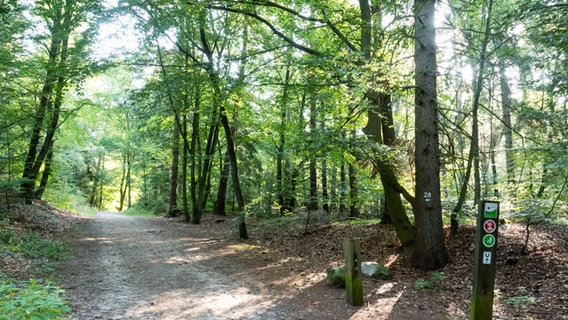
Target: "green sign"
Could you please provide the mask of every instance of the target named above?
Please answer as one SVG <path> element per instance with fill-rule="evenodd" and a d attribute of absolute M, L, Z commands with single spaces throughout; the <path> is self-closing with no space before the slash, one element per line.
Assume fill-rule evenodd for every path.
<path fill-rule="evenodd" d="M 490 248 L 494 246 L 496 241 L 494 236 L 491 234 L 486 234 L 483 238 L 483 245 L 488 248 Z"/>
<path fill-rule="evenodd" d="M 493 309 L 494 289 L 494 285 L 496 269 L 496 254 L 498 238 L 499 206 L 499 202 L 484 201 L 479 208 L 477 226 L 475 252 L 475 260 L 473 280 L 473 291 L 470 320 L 485 320 L 492 319 Z"/>
<path fill-rule="evenodd" d="M 497 218 L 498 212 L 498 203 L 492 202 L 486 202 L 484 206 L 484 217 L 487 218 Z"/>

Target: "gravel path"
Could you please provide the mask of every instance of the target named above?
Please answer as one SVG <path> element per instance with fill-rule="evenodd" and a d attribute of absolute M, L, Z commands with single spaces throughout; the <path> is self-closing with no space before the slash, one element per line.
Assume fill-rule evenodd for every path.
<path fill-rule="evenodd" d="M 68 293 L 74 312 L 74 319 L 86 320 L 93 319 L 288 319 L 286 310 L 278 310 L 268 289 L 236 266 L 232 270 L 230 257 L 223 248 L 223 239 L 213 239 L 193 234 L 191 228 L 165 219 L 149 219 L 135 218 L 115 213 L 102 212 L 87 220 L 86 224 L 74 239 L 76 249 L 75 256 L 65 267 L 64 286 Z"/>

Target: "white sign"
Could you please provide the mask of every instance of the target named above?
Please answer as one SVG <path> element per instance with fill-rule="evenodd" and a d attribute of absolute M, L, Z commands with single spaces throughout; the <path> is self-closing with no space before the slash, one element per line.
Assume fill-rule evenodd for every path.
<path fill-rule="evenodd" d="M 490 251 L 484 251 L 483 254 L 482 264 L 491 264 L 491 256 L 492 256 Z"/>
<path fill-rule="evenodd" d="M 498 204 L 496 203 L 487 202 L 486 204 L 485 202 L 485 212 L 489 212 L 497 210 L 498 206 Z"/>

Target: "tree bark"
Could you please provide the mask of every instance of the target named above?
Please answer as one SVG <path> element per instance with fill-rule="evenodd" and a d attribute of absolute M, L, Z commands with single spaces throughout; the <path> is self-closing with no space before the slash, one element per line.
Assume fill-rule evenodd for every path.
<path fill-rule="evenodd" d="M 502 132 L 504 137 L 505 159 L 507 182 L 508 186 L 514 185 L 515 181 L 514 171 L 515 169 L 513 154 L 513 130 L 511 118 L 511 108 L 512 104 L 511 97 L 511 92 L 509 84 L 509 81 L 506 76 L 506 72 L 504 63 L 500 61 L 500 83 L 501 99 L 502 115 L 503 127 Z"/>
<path fill-rule="evenodd" d="M 221 161 L 222 165 L 216 201 L 215 202 L 214 213 L 220 215 L 226 215 L 226 205 L 227 191 L 229 179 L 229 175 L 231 171 L 231 161 L 227 150 L 225 153 L 223 162 Z"/>
<path fill-rule="evenodd" d="M 399 184 L 394 173 L 393 167 L 379 156 L 374 161 L 375 167 L 378 172 L 384 189 L 386 206 L 388 210 L 389 218 L 392 222 L 398 237 L 403 247 L 408 248 L 414 244 L 415 234 L 415 230 L 407 215 L 400 196 L 401 194 L 400 189 L 404 189 Z M 367 113 L 368 117 L 367 124 L 363 131 L 369 140 L 379 144 L 384 144 L 383 135 L 387 138 L 390 143 L 394 143 L 394 129 L 389 119 L 392 119 L 392 111 L 391 107 L 384 104 L 390 104 L 390 96 L 383 94 L 370 91 L 367 95 L 371 104 Z M 385 114 L 385 118 L 379 118 L 380 113 Z M 411 203 L 414 204 L 413 198 Z"/>
<path fill-rule="evenodd" d="M 239 211 L 239 237 L 242 239 L 248 239 L 248 233 L 246 225 L 245 212 L 245 202 L 241 187 L 239 180 L 238 167 L 232 130 L 229 124 L 226 110 L 223 102 L 221 99 L 221 90 L 218 75 L 215 70 L 213 60 L 213 52 L 211 51 L 206 39 L 205 30 L 201 27 L 200 34 L 204 52 L 208 60 L 206 65 L 206 69 L 214 91 L 213 102 L 215 109 L 219 110 L 220 121 L 223 127 L 227 144 L 227 150 L 231 165 L 232 180 L 234 193 L 236 198 Z"/>
<path fill-rule="evenodd" d="M 317 129 L 316 124 L 317 120 L 316 103 L 315 98 L 312 96 L 310 103 L 310 115 L 309 122 L 310 132 L 309 134 L 311 138 L 310 141 L 312 146 L 310 146 L 309 173 L 309 197 L 308 201 L 307 206 L 308 211 L 314 211 L 319 208 L 318 197 L 317 174 L 316 162 L 317 160 L 317 152 L 313 146 L 316 142 L 317 138 Z"/>
<path fill-rule="evenodd" d="M 358 187 L 357 170 L 355 166 L 351 162 L 348 166 L 349 184 L 349 200 L 350 205 L 349 214 L 352 217 L 358 217 L 360 213 L 360 203 Z"/>
<path fill-rule="evenodd" d="M 170 175 L 169 205 L 168 210 L 168 216 L 173 217 L 177 216 L 179 214 L 179 210 L 177 207 L 177 196 L 179 173 L 179 156 L 180 126 L 179 114 L 175 111 L 174 116 L 175 119 L 172 137 L 172 157 Z"/>
<path fill-rule="evenodd" d="M 440 194 L 439 159 L 438 117 L 436 84 L 437 72 L 435 30 L 434 24 L 435 0 L 415 0 L 414 7 L 415 21 L 414 25 L 415 29 L 415 152 L 416 174 L 416 202 L 414 208 L 416 232 L 415 245 L 411 261 L 414 266 L 421 269 L 430 270 L 445 266 L 449 259 L 445 243 L 442 221 L 442 212 Z"/>

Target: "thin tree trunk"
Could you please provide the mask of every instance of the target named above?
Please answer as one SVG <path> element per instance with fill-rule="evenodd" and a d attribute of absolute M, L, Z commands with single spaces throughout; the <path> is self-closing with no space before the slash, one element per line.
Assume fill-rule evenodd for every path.
<path fill-rule="evenodd" d="M 126 191 L 126 155 L 122 154 L 121 169 L 121 180 L 119 188 L 119 202 L 118 211 L 121 212 L 123 211 Z"/>
<path fill-rule="evenodd" d="M 353 163 L 349 163 L 348 167 L 349 189 L 349 200 L 350 205 L 349 214 L 352 217 L 358 217 L 360 212 L 359 210 L 360 206 L 360 201 L 358 187 L 357 170 Z"/>
<path fill-rule="evenodd" d="M 96 206 L 97 200 L 97 195 L 98 185 L 101 173 L 100 166 L 101 168 L 102 157 L 103 156 L 99 155 L 95 169 L 95 172 L 93 176 L 93 186 L 92 186 L 89 198 L 89 205 L 94 208 Z"/>
<path fill-rule="evenodd" d="M 287 65 L 281 102 L 280 105 L 280 118 L 279 139 L 279 143 L 277 147 L 277 171 L 276 175 L 277 183 L 278 203 L 280 207 L 280 215 L 282 216 L 293 209 L 288 205 L 287 196 L 286 196 L 289 192 L 289 183 L 286 183 L 284 179 L 289 180 L 289 166 L 287 171 L 286 165 L 290 166 L 288 160 L 285 155 L 286 141 L 286 132 L 289 114 L 288 107 L 288 100 L 289 84 L 291 76 L 290 71 L 290 66 Z"/>
<path fill-rule="evenodd" d="M 103 190 L 104 186 L 105 168 L 105 164 L 104 153 L 102 157 L 101 171 L 101 175 L 99 183 L 99 189 L 98 206 L 98 210 L 101 211 L 102 211 L 103 207 Z"/>
<path fill-rule="evenodd" d="M 201 150 L 199 142 L 200 138 L 200 131 L 199 127 L 200 119 L 200 94 L 199 85 L 200 84 L 196 83 L 195 104 L 195 112 L 193 112 L 192 123 L 192 131 L 191 144 L 189 149 L 190 159 L 191 157 L 190 166 L 190 193 L 193 212 L 194 214 L 198 203 L 198 184 L 197 173 L 197 168 L 202 166 L 197 155 Z M 189 212 L 183 217 L 186 222 L 193 220 Z"/>
<path fill-rule="evenodd" d="M 346 167 L 344 162 L 343 161 L 340 167 L 340 178 L 339 199 L 339 212 L 342 213 L 346 211 L 346 204 L 345 206 L 346 200 L 347 183 L 346 172 Z"/>
<path fill-rule="evenodd" d="M 327 176 L 327 161 L 324 156 L 322 160 L 322 169 L 321 171 L 322 183 L 321 189 L 322 187 L 322 208 L 328 213 L 330 212 L 329 199 L 328 185 Z"/>
<path fill-rule="evenodd" d="M 309 197 L 307 207 L 308 211 L 314 211 L 319 208 L 318 197 L 317 174 L 316 160 L 317 158 L 316 151 L 310 146 L 311 151 L 310 155 L 309 164 Z M 317 138 L 316 117 L 317 117 L 316 110 L 316 102 L 313 96 L 310 102 L 310 112 L 309 125 L 310 129 L 311 143 L 313 144 Z"/>
<path fill-rule="evenodd" d="M 177 207 L 177 193 L 178 189 L 179 169 L 179 155 L 180 125 L 179 115 L 175 111 L 174 118 L 175 118 L 172 139 L 172 159 L 171 166 L 169 198 L 168 216 L 173 217 L 177 216 L 179 214 L 179 210 Z"/>
<path fill-rule="evenodd" d="M 229 155 L 227 150 L 221 162 L 222 166 L 221 171 L 221 175 L 218 188 L 217 197 L 215 202 L 214 213 L 220 215 L 226 215 L 226 204 L 227 192 L 229 177 L 231 170 L 231 163 Z"/>
<path fill-rule="evenodd" d="M 41 179 L 40 184 L 37 189 L 36 192 L 35 198 L 39 200 L 43 199 L 42 198 L 48 183 L 52 168 L 53 152 L 53 142 L 55 141 L 52 141 L 52 145 L 48 152 L 45 160 L 45 164 Z"/>
<path fill-rule="evenodd" d="M 481 93 L 483 88 L 483 82 L 486 60 L 487 45 L 489 44 L 491 15 L 493 0 L 489 0 L 488 12 L 486 22 L 486 28 L 484 34 L 484 38 L 482 41 L 482 49 L 480 56 L 479 66 L 477 76 L 474 82 L 474 97 L 471 115 L 472 125 L 472 129 L 468 161 L 465 175 L 463 181 L 458 200 L 453 210 L 451 222 L 451 230 L 452 234 L 457 234 L 458 225 L 457 216 L 466 200 L 468 184 L 473 166 L 474 180 L 474 204 L 479 206 L 481 199 L 481 181 L 480 170 L 479 147 L 479 122 L 478 113 L 480 102 Z"/>
<path fill-rule="evenodd" d="M 500 62 L 500 83 L 501 97 L 502 115 L 503 127 L 502 131 L 504 138 L 505 156 L 505 160 L 507 179 L 507 183 L 509 187 L 515 184 L 513 149 L 513 131 L 511 117 L 511 108 L 512 104 L 511 99 L 511 92 L 508 78 L 507 80 L 505 67 L 503 62 Z"/>
<path fill-rule="evenodd" d="M 189 146 L 187 142 L 186 143 L 187 137 L 187 115 L 183 116 L 182 128 L 183 136 L 185 137 L 184 140 L 182 158 L 182 172 L 181 176 L 182 192 L 182 205 L 184 218 L 189 215 L 188 199 L 187 184 L 187 174 L 188 160 Z"/>
<path fill-rule="evenodd" d="M 132 160 L 132 155 L 128 154 L 127 157 L 127 175 L 126 180 L 127 186 L 126 184 L 127 192 L 127 208 L 131 208 L 132 206 L 132 190 L 131 185 L 132 179 L 131 174 Z"/>
<path fill-rule="evenodd" d="M 239 218 L 239 236 L 243 239 L 248 239 L 248 233 L 246 225 L 245 212 L 245 203 L 239 180 L 238 167 L 232 131 L 228 119 L 225 107 L 221 99 L 221 90 L 218 76 L 215 70 L 213 60 L 213 54 L 207 42 L 204 29 L 200 29 L 200 36 L 204 52 L 208 58 L 208 62 L 206 66 L 206 70 L 210 79 L 214 91 L 213 102 L 214 107 L 218 110 L 221 123 L 223 127 L 227 143 L 227 149 L 231 164 L 233 188 L 237 203 L 240 215 Z"/>

